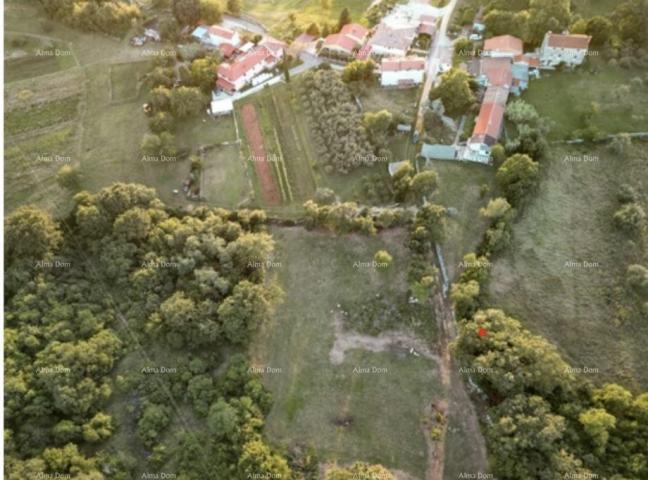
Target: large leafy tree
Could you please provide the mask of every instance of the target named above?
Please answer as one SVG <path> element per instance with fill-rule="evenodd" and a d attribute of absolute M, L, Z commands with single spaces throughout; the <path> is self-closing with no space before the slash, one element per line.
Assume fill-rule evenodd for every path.
<path fill-rule="evenodd" d="M 475 104 L 476 100 L 471 88 L 471 78 L 467 73 L 459 69 L 454 68 L 442 75 L 440 84 L 431 91 L 430 96 L 431 100 L 440 99 L 446 111 L 449 115 L 454 116 L 467 113 Z"/>

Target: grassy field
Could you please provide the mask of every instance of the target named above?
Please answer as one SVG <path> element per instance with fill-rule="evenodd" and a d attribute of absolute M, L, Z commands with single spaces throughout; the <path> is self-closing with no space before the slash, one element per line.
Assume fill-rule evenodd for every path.
<path fill-rule="evenodd" d="M 494 188 L 494 171 L 492 167 L 475 164 L 446 161 L 432 161 L 429 166 L 439 174 L 439 191 L 434 201 L 457 211 L 451 214 L 448 224 L 448 236 L 443 245 L 444 257 L 450 278 L 452 279 L 460 262 L 465 254 L 474 250 L 488 224 L 479 216 L 479 209 L 487 204 L 487 200 L 481 197 L 480 190 L 483 185 L 487 185 L 490 189 Z"/>
<path fill-rule="evenodd" d="M 9 82 L 57 72 L 77 65 L 76 58 L 66 42 L 27 35 L 17 34 L 7 34 L 5 38 L 5 58 L 4 62 L 5 72 L 5 81 Z"/>
<path fill-rule="evenodd" d="M 648 323 L 631 318 L 621 322 L 617 309 L 618 287 L 623 288 L 624 274 L 632 250 L 627 244 L 628 240 L 613 226 L 612 215 L 619 206 L 616 197 L 620 184 L 628 183 L 643 191 L 644 209 L 646 196 L 645 171 L 647 158 L 644 144 L 638 144 L 631 154 L 622 159 L 603 147 L 594 150 L 588 149 L 554 150 L 546 176 L 535 199 L 515 225 L 512 245 L 503 257 L 494 262 L 490 292 L 491 302 L 504 308 L 532 330 L 541 334 L 557 345 L 573 366 L 599 369 L 599 374 L 590 375 L 593 382 L 616 381 L 631 386 L 648 386 L 648 371 L 645 367 L 645 346 L 648 339 Z M 595 160 L 564 162 L 565 154 L 582 159 L 584 154 Z"/>
<path fill-rule="evenodd" d="M 348 8 L 353 21 L 360 21 L 372 0 L 331 0 L 327 2 L 322 0 L 266 0 L 262 1 L 252 0 L 243 0 L 243 10 L 265 24 L 272 32 L 280 34 L 284 32 L 284 28 L 290 14 L 296 14 L 296 23 L 304 28 L 313 22 L 320 24 L 324 22 L 336 23 L 343 8 Z M 331 8 L 324 8 L 329 4 Z"/>
<path fill-rule="evenodd" d="M 4 6 L 6 23 L 5 44 L 13 48 L 34 49 L 38 45 L 66 45 L 73 56 L 38 57 L 42 62 L 31 62 L 29 69 L 10 65 L 5 100 L 9 113 L 6 117 L 7 154 L 6 159 L 6 209 L 11 210 L 24 203 L 35 203 L 62 214 L 69 205 L 69 194 L 56 186 L 55 173 L 61 165 L 55 162 L 34 162 L 32 158 L 40 154 L 68 157 L 72 164 L 80 167 L 83 188 L 94 191 L 117 181 L 140 182 L 157 189 L 162 199 L 170 205 L 183 206 L 188 204 L 182 195 L 174 195 L 172 191 L 180 188 L 189 171 L 189 160 L 164 163 L 141 162 L 140 143 L 143 135 L 148 132 L 147 119 L 141 110 L 147 94 L 140 87 L 140 79 L 148 69 L 151 56 L 144 55 L 144 50 L 131 47 L 126 40 L 99 35 L 85 34 L 48 21 L 47 35 L 43 34 L 44 16 L 35 2 L 8 2 Z M 233 207 L 250 196 L 248 181 L 236 146 L 222 146 L 208 151 L 205 155 L 205 197 L 215 205 Z M 215 120 L 204 115 L 179 124 L 176 133 L 178 146 L 195 152 L 199 147 L 237 140 L 232 116 Z M 51 58 L 77 62 L 70 69 L 52 69 Z"/>
<path fill-rule="evenodd" d="M 253 104 L 256 109 L 264 139 L 265 147 L 269 157 L 276 159 L 272 164 L 276 182 L 281 188 L 285 203 L 295 203 L 300 204 L 313 196 L 316 188 L 316 180 L 312 169 L 313 155 L 305 125 L 306 121 L 299 107 L 297 96 L 296 86 L 292 84 L 280 84 L 279 86 L 264 89 L 260 92 L 237 102 L 236 107 L 238 113 L 245 104 Z M 244 147 L 244 152 L 248 152 L 248 148 Z M 250 154 L 244 153 L 248 158 Z"/>
<path fill-rule="evenodd" d="M 574 0 L 572 3 L 572 12 L 587 17 L 595 15 L 608 15 L 621 3 L 616 0 Z"/>
<path fill-rule="evenodd" d="M 353 235 L 341 238 L 328 234 L 309 232 L 299 228 L 272 231 L 278 245 L 276 274 L 285 292 L 285 298 L 272 323 L 262 329 L 251 350 L 255 364 L 281 369 L 280 373 L 264 375 L 264 382 L 274 395 L 274 406 L 268 417 L 266 432 L 271 440 L 285 445 L 300 444 L 313 445 L 325 461 L 348 462 L 358 460 L 382 463 L 391 468 L 401 469 L 422 478 L 426 464 L 426 445 L 421 426 L 422 412 L 441 389 L 434 361 L 410 355 L 407 349 L 393 347 L 380 353 L 349 349 L 341 365 L 333 365 L 328 357 L 335 340 L 334 313 L 338 306 L 371 300 L 377 293 L 392 296 L 396 302 L 404 293 L 405 232 L 391 232 L 370 238 Z M 394 269 L 390 272 L 378 272 L 373 269 L 354 268 L 354 262 L 369 262 L 378 249 L 387 249 L 394 257 Z M 353 373 L 354 367 L 385 368 L 384 373 L 369 374 Z"/>
<path fill-rule="evenodd" d="M 593 125 L 597 127 L 604 133 L 611 133 L 645 131 L 648 124 L 648 90 L 644 87 L 632 87 L 630 80 L 635 77 L 645 78 L 646 70 L 628 69 L 605 65 L 602 61 L 594 60 L 573 71 L 553 72 L 543 72 L 540 79 L 531 81 L 527 92 L 523 95 L 523 99 L 534 105 L 540 114 L 552 120 L 555 124 L 550 134 L 550 138 L 557 139 L 565 138 L 576 130 L 582 128 L 581 115 L 594 101 L 600 106 L 600 112 L 593 118 Z"/>

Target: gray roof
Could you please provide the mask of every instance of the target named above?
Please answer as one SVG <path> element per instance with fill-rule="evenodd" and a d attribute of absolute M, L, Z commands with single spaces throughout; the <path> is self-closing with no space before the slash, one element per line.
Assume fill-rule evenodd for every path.
<path fill-rule="evenodd" d="M 455 146 L 451 145 L 431 144 L 426 144 L 424 143 L 421 150 L 421 155 L 427 159 L 440 159 L 451 160 L 456 158 L 456 150 Z"/>

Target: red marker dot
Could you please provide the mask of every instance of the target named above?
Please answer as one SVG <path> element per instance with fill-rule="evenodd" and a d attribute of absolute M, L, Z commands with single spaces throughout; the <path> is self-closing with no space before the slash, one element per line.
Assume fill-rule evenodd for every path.
<path fill-rule="evenodd" d="M 478 331 L 478 335 L 481 337 L 483 337 L 487 334 L 487 330 L 481 327 L 480 327 Z"/>

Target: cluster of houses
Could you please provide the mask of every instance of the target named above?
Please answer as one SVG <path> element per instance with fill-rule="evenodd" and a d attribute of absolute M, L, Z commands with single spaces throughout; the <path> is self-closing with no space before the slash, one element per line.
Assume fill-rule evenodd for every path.
<path fill-rule="evenodd" d="M 346 24 L 339 33 L 330 35 L 325 38 L 319 51 L 321 56 L 344 61 L 356 59 L 361 60 L 371 59 L 380 65 L 381 85 L 387 87 L 407 87 L 422 83 L 426 68 L 425 58 L 413 55 L 411 51 L 416 39 L 422 34 L 427 35 L 431 38 L 435 36 L 437 20 L 441 17 L 442 11 L 425 3 L 411 3 L 397 5 L 373 29 L 369 30 L 358 24 Z"/>
<path fill-rule="evenodd" d="M 305 33 L 297 37 L 291 45 L 266 35 L 256 42 L 245 42 L 237 32 L 220 26 L 198 26 L 191 35 L 204 44 L 220 51 L 225 60 L 218 68 L 217 90 L 232 95 L 250 86 L 257 85 L 272 77 L 270 71 L 277 67 L 288 51 L 296 57 L 305 53 L 337 62 L 373 59 L 379 66 L 381 86 L 403 88 L 422 84 L 427 70 L 425 57 L 416 55 L 417 51 L 413 46 L 419 35 L 426 34 L 433 38 L 441 10 L 424 3 L 397 4 L 372 30 L 356 23 L 348 23 L 338 32 L 320 39 Z M 576 34 L 547 32 L 540 48 L 534 52 L 524 52 L 522 40 L 512 35 L 501 35 L 485 40 L 483 51 L 464 66 L 480 86 L 480 108 L 472 134 L 464 147 L 428 146 L 423 150 L 423 155 L 432 158 L 448 157 L 485 163 L 490 161 L 491 148 L 502 136 L 506 105 L 510 95 L 519 96 L 528 86 L 529 80 L 538 77 L 541 69 L 553 69 L 560 65 L 573 67 L 581 64 L 586 57 L 591 36 Z M 215 113 L 231 111 L 231 99 L 222 98 L 211 105 Z"/>
<path fill-rule="evenodd" d="M 471 60 L 466 67 L 468 71 L 476 80 L 480 87 L 479 97 L 481 101 L 480 108 L 473 131 L 464 148 L 444 145 L 426 145 L 421 154 L 427 158 L 468 160 L 482 163 L 490 163 L 491 147 L 498 142 L 503 132 L 505 109 L 510 95 L 518 96 L 528 87 L 529 79 L 539 77 L 540 69 L 554 69 L 561 64 L 567 67 L 579 66 L 586 57 L 591 36 L 565 33 L 557 34 L 548 31 L 540 48 L 534 53 L 524 53 L 522 39 L 509 35 L 496 36 L 485 41 L 483 50 L 479 56 Z"/>
<path fill-rule="evenodd" d="M 276 68 L 283 58 L 287 47 L 286 43 L 269 36 L 264 36 L 256 43 L 243 41 L 238 32 L 218 25 L 212 26 L 199 26 L 192 32 L 192 36 L 197 39 L 203 44 L 219 50 L 225 61 L 219 65 L 218 71 L 217 88 L 227 93 L 232 94 L 241 91 L 245 86 L 261 83 L 271 75 L 262 73 Z"/>
<path fill-rule="evenodd" d="M 472 134 L 467 143 L 467 148 L 463 150 L 463 159 L 486 163 L 490 162 L 490 149 L 497 142 L 502 134 L 506 104 L 510 94 L 518 96 L 528 87 L 529 78 L 538 78 L 541 68 L 552 69 L 561 64 L 572 67 L 579 65 L 584 61 L 591 38 L 587 35 L 563 33 L 558 35 L 548 31 L 539 50 L 533 53 L 524 53 L 522 39 L 509 35 L 493 37 L 485 41 L 482 55 L 471 63 L 469 70 L 484 89 L 482 101 Z"/>

